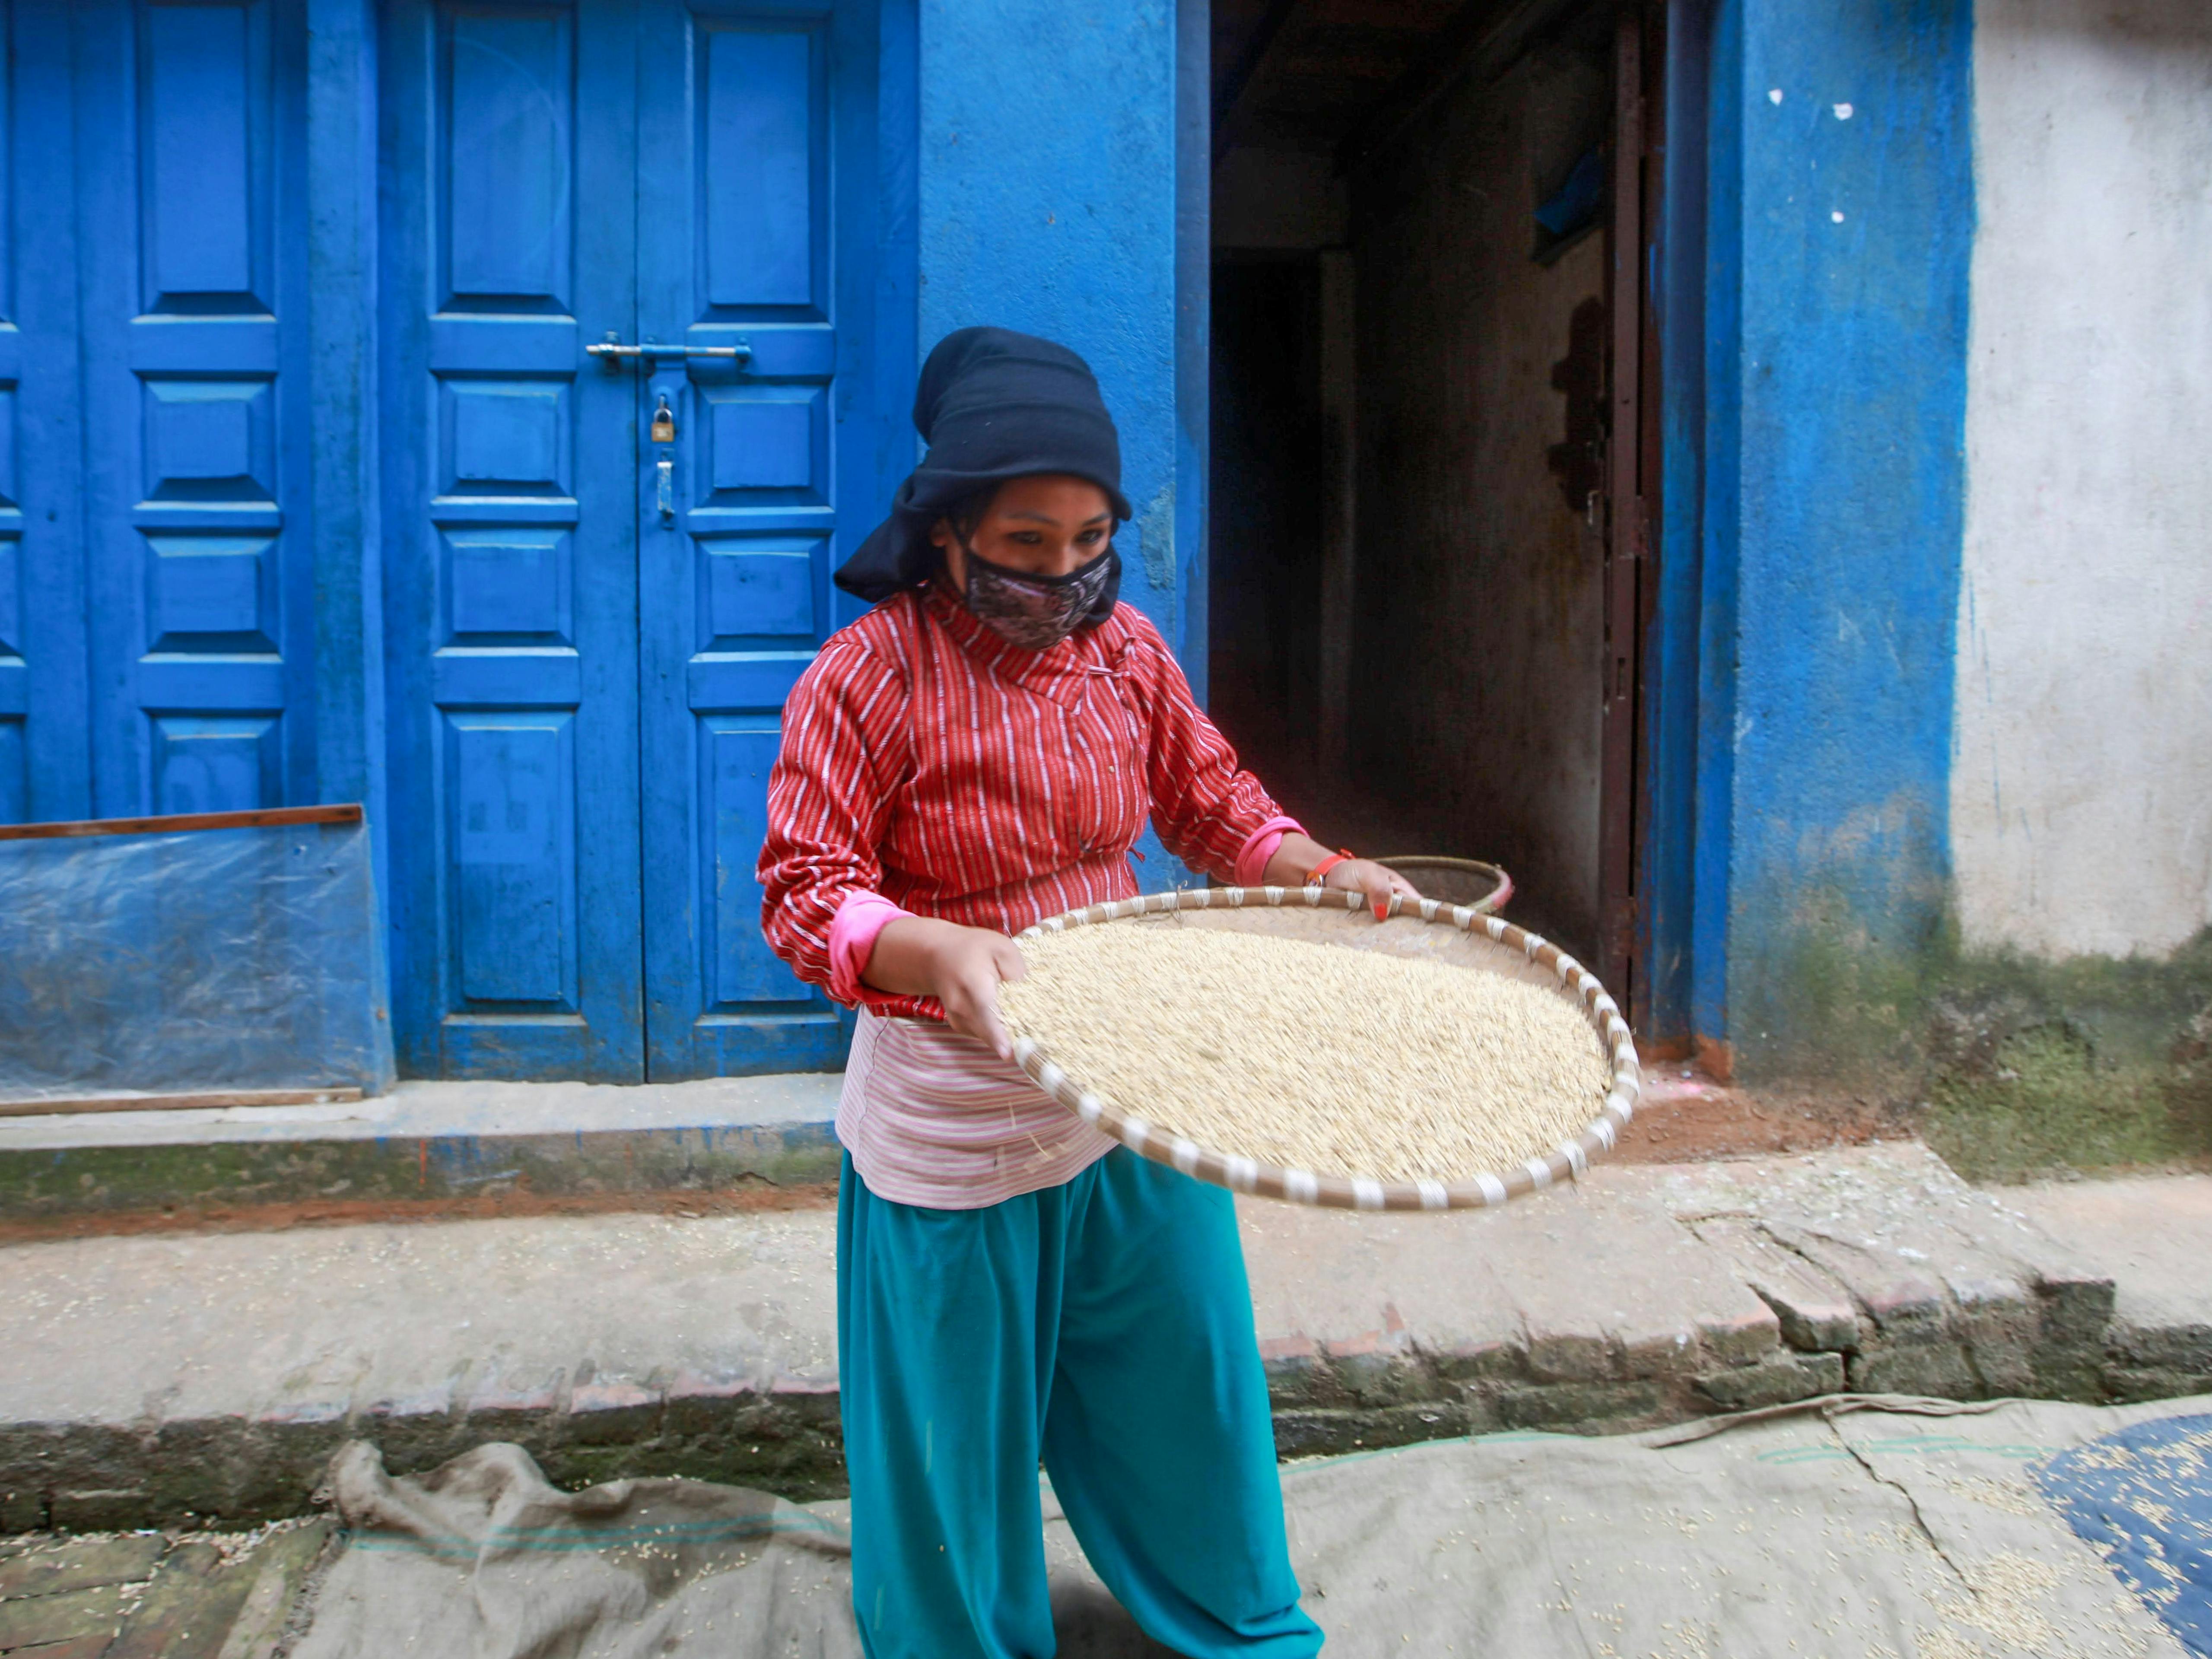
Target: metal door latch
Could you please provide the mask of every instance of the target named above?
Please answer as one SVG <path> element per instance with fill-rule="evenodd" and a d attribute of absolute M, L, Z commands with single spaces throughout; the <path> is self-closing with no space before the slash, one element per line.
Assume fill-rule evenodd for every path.
<path fill-rule="evenodd" d="M 626 361 L 641 362 L 650 368 L 659 359 L 719 360 L 738 362 L 749 361 L 752 356 L 748 342 L 741 339 L 730 346 L 700 346 L 655 343 L 623 343 L 617 333 L 610 331 L 602 341 L 586 346 L 586 354 L 599 359 L 608 370 L 617 369 Z"/>
<path fill-rule="evenodd" d="M 657 463 L 657 504 L 661 522 L 665 526 L 673 526 L 676 518 L 673 478 L 674 464 L 673 458 L 664 455 Z"/>

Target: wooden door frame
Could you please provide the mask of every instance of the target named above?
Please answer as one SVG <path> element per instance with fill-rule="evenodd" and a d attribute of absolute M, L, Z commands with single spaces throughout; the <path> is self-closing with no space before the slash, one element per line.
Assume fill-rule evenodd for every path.
<path fill-rule="evenodd" d="M 1643 865 L 1650 797 L 1644 727 L 1645 642 L 1655 612 L 1662 455 L 1659 313 L 1649 281 L 1662 207 L 1659 198 L 1665 127 L 1664 87 L 1666 0 L 1626 0 L 1615 15 L 1613 53 L 1615 91 L 1606 206 L 1607 426 L 1605 466 L 1604 642 L 1600 787 L 1600 975 L 1618 1000 L 1642 1015 L 1649 1000 L 1643 962 Z"/>

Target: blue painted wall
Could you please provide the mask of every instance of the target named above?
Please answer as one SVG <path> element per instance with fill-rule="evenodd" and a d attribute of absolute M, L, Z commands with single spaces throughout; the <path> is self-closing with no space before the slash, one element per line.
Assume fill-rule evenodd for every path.
<path fill-rule="evenodd" d="M 1841 1040 L 1839 1012 L 1880 1009 L 1939 945 L 1945 929 L 1954 638 L 1960 542 L 1968 275 L 1972 230 L 1970 0 L 1860 0 L 1814 9 L 1722 0 L 1711 11 L 1705 191 L 1678 194 L 1670 235 L 1702 241 L 1704 258 L 1687 268 L 1680 246 L 1664 266 L 1676 283 L 1702 282 L 1705 338 L 1702 372 L 1669 387 L 1670 488 L 1696 483 L 1695 498 L 1668 501 L 1667 601 L 1656 652 L 1655 834 L 1665 1007 L 1698 1036 L 1723 1040 L 1755 1072 Z M 1682 767 L 1695 753 L 1694 800 L 1684 797 Z"/>
<path fill-rule="evenodd" d="M 1061 0 L 922 0 L 920 15 L 920 339 L 922 350 L 960 326 L 991 323 L 1058 339 L 1090 361 L 1121 431 L 1125 491 L 1139 517 L 1118 538 L 1125 568 L 1122 597 L 1151 616 L 1202 687 L 1204 572 L 1198 545 L 1203 523 L 1206 136 L 1203 0 L 1140 0 L 1114 7 L 1070 7 Z M 1147 831 L 1140 879 L 1148 889 L 1190 880 Z M 1190 40 L 1179 74 L 1178 37 Z"/>

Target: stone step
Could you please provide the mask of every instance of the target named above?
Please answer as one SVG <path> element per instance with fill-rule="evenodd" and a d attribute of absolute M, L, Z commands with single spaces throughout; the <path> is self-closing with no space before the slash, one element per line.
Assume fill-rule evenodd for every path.
<path fill-rule="evenodd" d="M 2059 1183 L 2023 1189 L 2011 1198 L 2015 1207 L 2045 1232 L 2066 1238 L 2117 1279 L 2117 1295 L 2107 1340 L 2112 1359 L 2106 1381 L 2115 1399 L 2172 1398 L 2172 1389 L 2212 1372 L 2212 1176 L 2140 1178 Z"/>
<path fill-rule="evenodd" d="M 677 1472 L 811 1498 L 841 1488 L 834 1328 L 834 1212 L 825 1208 L 692 1217 L 619 1213 L 55 1239 L 0 1249 L 0 1527 L 121 1528 L 209 1516 L 244 1522 L 302 1512 L 331 1449 L 356 1434 L 378 1442 L 395 1471 L 426 1468 L 485 1439 L 518 1441 L 560 1482 Z M 1894 1145 L 1703 1166 L 1619 1166 L 1492 1212 L 1366 1216 L 1250 1201 L 1242 1210 L 1255 1307 L 1285 1456 L 1508 1428 L 1622 1431 L 1875 1383 L 1975 1398 L 2009 1389 L 2089 1401 L 2212 1388 L 2212 1355 L 2192 1342 L 2212 1322 L 2212 1283 L 2185 1264 L 2212 1259 L 2212 1177 L 2178 1177 L 2130 1193 L 2138 1226 L 2160 1231 L 2166 1255 L 2141 1263 L 2063 1207 L 2022 1214 L 2028 1194 L 1978 1192 L 1917 1145 Z"/>
<path fill-rule="evenodd" d="M 386 1096 L 353 1102 L 8 1117 L 0 1120 L 0 1237 L 29 1237 L 99 1219 L 166 1214 L 190 1218 L 252 1207 L 309 1206 L 354 1214 L 524 1196 L 541 1201 L 649 1193 L 726 1193 L 753 1182 L 787 1188 L 835 1181 L 840 1158 L 831 1130 L 842 1073 L 793 1073 L 643 1086 L 556 1084 L 406 1082 Z"/>

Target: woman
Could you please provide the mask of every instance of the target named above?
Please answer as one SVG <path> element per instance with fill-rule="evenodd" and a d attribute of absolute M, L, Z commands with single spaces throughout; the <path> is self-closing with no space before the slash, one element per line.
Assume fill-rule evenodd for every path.
<path fill-rule="evenodd" d="M 1086 364 L 1054 343 L 980 327 L 941 341 L 923 368 L 914 416 L 928 454 L 836 580 L 877 607 L 829 641 L 787 701 L 761 865 L 767 937 L 799 975 L 862 1010 L 840 1103 L 839 1354 L 860 1626 L 871 1659 L 1039 1659 L 1053 1652 L 1036 1470 L 1041 1457 L 1073 1528 L 1103 1580 L 1152 1637 L 1181 1654 L 1292 1659 L 1321 1648 L 1288 1564 L 1268 1408 L 1231 1195 L 1119 1148 L 1042 1094 L 1012 1063 L 995 990 L 1024 971 L 1011 935 L 1046 915 L 1138 891 L 1128 859 L 1149 815 L 1179 857 L 1226 879 L 1359 890 L 1379 907 L 1407 886 L 1380 866 L 1326 851 L 1279 811 L 1200 710 L 1159 635 L 1139 611 L 1119 604 L 1114 529 L 1127 519 L 1116 432 Z"/>

